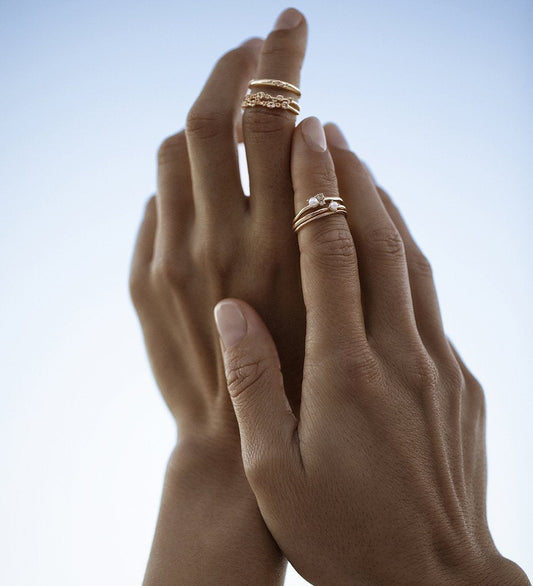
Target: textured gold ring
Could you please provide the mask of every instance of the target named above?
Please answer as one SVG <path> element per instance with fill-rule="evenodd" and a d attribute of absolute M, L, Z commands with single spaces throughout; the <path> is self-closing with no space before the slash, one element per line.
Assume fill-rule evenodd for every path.
<path fill-rule="evenodd" d="M 259 80 L 252 79 L 249 84 L 249 88 L 262 87 L 273 87 L 287 91 L 296 94 L 299 98 L 301 95 L 301 90 L 296 86 L 288 82 L 280 80 L 272 79 L 257 79 Z"/>
<path fill-rule="evenodd" d="M 262 92 L 250 93 L 246 95 L 241 104 L 242 108 L 251 108 L 261 106 L 271 109 L 277 108 L 287 110 L 297 115 L 300 113 L 300 107 L 297 101 L 286 97 L 282 95 L 273 96 L 267 93 L 260 91 Z"/>

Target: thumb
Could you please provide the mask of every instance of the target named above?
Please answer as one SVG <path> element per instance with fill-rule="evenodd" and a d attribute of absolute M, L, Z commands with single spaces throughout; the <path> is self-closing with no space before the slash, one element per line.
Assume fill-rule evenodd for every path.
<path fill-rule="evenodd" d="M 219 302 L 214 309 L 215 319 L 220 339 L 228 390 L 233 404 L 240 431 L 242 456 L 246 474 L 251 484 L 264 480 L 273 473 L 272 467 L 276 462 L 287 463 L 287 456 L 294 450 L 298 449 L 296 429 L 298 424 L 285 394 L 278 353 L 273 340 L 266 326 L 256 311 L 243 301 L 232 299 L 226 299 Z"/>

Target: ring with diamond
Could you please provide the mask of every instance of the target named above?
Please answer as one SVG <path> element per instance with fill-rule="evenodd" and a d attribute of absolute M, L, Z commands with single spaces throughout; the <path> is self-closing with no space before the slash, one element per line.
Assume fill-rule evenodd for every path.
<path fill-rule="evenodd" d="M 252 79 L 249 84 L 249 88 L 251 89 L 255 87 L 273 87 L 287 91 L 293 93 L 298 97 L 301 97 L 301 93 L 300 89 L 296 86 L 288 82 L 280 80 L 272 79 Z"/>
<path fill-rule="evenodd" d="M 293 221 L 293 229 L 296 231 L 306 223 L 327 213 L 327 215 L 340 212 L 346 214 L 346 208 L 341 197 L 335 196 L 327 196 L 323 193 L 319 193 L 307 199 L 307 205 L 305 206 L 298 212 Z"/>
<path fill-rule="evenodd" d="M 242 108 L 251 108 L 261 106 L 272 109 L 277 108 L 287 110 L 297 115 L 300 113 L 300 106 L 296 100 L 280 95 L 273 96 L 267 93 L 260 91 L 261 92 L 250 93 L 246 95 L 241 104 Z"/>

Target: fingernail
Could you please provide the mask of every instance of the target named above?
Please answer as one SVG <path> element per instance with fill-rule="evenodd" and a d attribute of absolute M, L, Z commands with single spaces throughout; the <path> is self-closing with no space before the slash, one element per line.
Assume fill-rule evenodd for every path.
<path fill-rule="evenodd" d="M 299 25 L 302 20 L 302 14 L 294 8 L 288 8 L 278 16 L 273 30 L 292 29 Z"/>
<path fill-rule="evenodd" d="M 327 134 L 328 142 L 335 147 L 346 150 L 350 150 L 349 146 L 343 134 L 337 125 L 333 123 L 327 123 Z"/>
<path fill-rule="evenodd" d="M 262 48 L 263 42 L 262 38 L 254 37 L 244 41 L 241 45 L 243 47 L 249 47 L 256 51 L 258 51 Z"/>
<path fill-rule="evenodd" d="M 231 301 L 221 301 L 214 307 L 214 316 L 219 335 L 225 348 L 231 347 L 241 341 L 245 335 L 247 330 L 247 323 L 237 304 Z"/>
<path fill-rule="evenodd" d="M 310 117 L 302 122 L 302 131 L 305 141 L 310 149 L 317 152 L 324 152 L 327 148 L 326 137 L 321 122 L 315 117 Z"/>

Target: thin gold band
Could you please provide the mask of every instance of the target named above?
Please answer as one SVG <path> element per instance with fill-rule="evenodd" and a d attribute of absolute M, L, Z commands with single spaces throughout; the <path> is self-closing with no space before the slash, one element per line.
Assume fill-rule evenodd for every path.
<path fill-rule="evenodd" d="M 308 215 L 301 219 L 293 228 L 294 232 L 296 233 L 307 224 L 312 222 L 319 218 L 337 214 L 340 213 L 347 215 L 347 211 L 344 205 L 341 209 L 340 207 L 335 211 L 329 210 L 328 208 L 324 208 L 318 211 Z"/>
<path fill-rule="evenodd" d="M 249 84 L 249 88 L 260 87 L 273 87 L 285 90 L 291 92 L 295 94 L 299 97 L 301 97 L 301 92 L 299 88 L 291 83 L 280 80 L 270 79 L 257 79 L 259 80 L 252 79 Z"/>
<path fill-rule="evenodd" d="M 323 214 L 325 211 L 334 213 L 337 212 L 347 212 L 346 207 L 340 204 L 335 210 L 328 208 L 321 208 L 303 216 L 297 221 L 293 223 L 293 229 L 295 229 L 306 221 L 319 216 Z"/>

